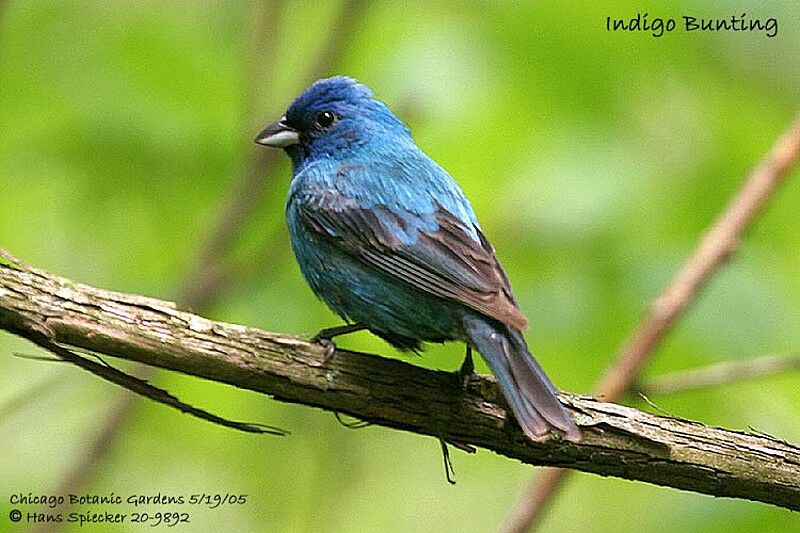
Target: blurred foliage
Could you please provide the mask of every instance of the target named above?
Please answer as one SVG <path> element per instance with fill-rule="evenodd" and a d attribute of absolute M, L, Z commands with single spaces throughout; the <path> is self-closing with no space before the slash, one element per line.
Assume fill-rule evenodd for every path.
<path fill-rule="evenodd" d="M 340 2 L 287 1 L 277 10 L 242 2 L 70 1 L 8 0 L 0 5 L 0 244 L 33 265 L 91 284 L 167 298 L 176 296 L 178 282 L 256 149 L 251 141 L 259 126 L 277 117 L 306 83 L 309 65 L 331 32 L 347 32 L 348 45 L 333 71 L 362 79 L 408 120 L 420 145 L 459 179 L 505 265 L 530 322 L 529 342 L 557 384 L 568 390 L 587 393 L 622 341 L 742 180 L 795 114 L 800 83 L 800 8 L 787 1 L 707 6 L 693 1 L 575 7 L 567 2 L 374 2 L 358 25 L 334 26 Z M 457 486 L 445 482 L 436 440 L 381 428 L 346 431 L 327 413 L 176 374 L 161 374 L 157 382 L 182 398 L 229 417 L 281 425 L 294 433 L 288 438 L 256 437 L 217 427 L 147 402 L 139 407 L 86 492 L 101 494 L 227 492 L 250 494 L 248 503 L 239 509 L 191 510 L 193 523 L 183 531 L 488 531 L 496 527 L 536 469 L 481 451 L 474 457 L 454 452 Z M 647 375 L 800 348 L 800 176 L 794 174 L 744 241 L 734 262 L 718 275 L 661 349 Z M 56 373 L 66 382 L 0 420 L 2 450 L 0 516 L 7 516 L 11 491 L 49 492 L 86 450 L 118 393 L 114 387 L 73 368 L 12 357 L 12 352 L 38 353 L 30 344 L 1 333 L 4 371 L 0 377 L 0 406 Z M 620 480 L 577 474 L 563 492 L 543 525 L 545 531 L 797 531 L 797 518 L 781 510 L 749 502 L 723 500 Z M 269 268 L 235 283 L 207 315 L 280 332 L 307 333 L 339 322 L 305 287 L 284 236 L 270 252 Z M 800 442 L 799 379 L 796 373 L 652 400 L 672 414 L 730 428 L 752 428 Z M 748 33 L 667 34 L 663 37 L 605 32 L 605 16 L 630 17 L 638 10 L 656 16 L 773 16 L 779 19 L 778 38 Z M 269 180 L 269 192 L 235 252 L 241 260 L 261 253 L 267 235 L 283 229 L 283 200 L 289 181 L 289 165 L 283 160 Z M 460 362 L 462 346 L 435 346 L 414 364 L 454 370 Z M 392 349 L 364 333 L 342 341 L 347 347 L 396 356 Z M 277 53 L 260 59 L 252 43 L 274 42 Z M 267 36 L 252 33 L 273 23 L 278 30 Z"/>

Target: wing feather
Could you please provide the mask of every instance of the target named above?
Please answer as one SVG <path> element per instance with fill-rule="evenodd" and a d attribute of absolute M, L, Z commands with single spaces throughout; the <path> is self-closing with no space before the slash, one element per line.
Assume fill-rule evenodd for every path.
<path fill-rule="evenodd" d="M 326 191 L 306 196 L 305 201 L 297 203 L 299 215 L 309 230 L 331 241 L 366 264 L 426 292 L 460 303 L 520 330 L 527 328 L 527 320 L 518 308 L 506 276 L 496 257 L 493 249 L 478 227 L 464 222 L 440 206 L 434 213 L 420 215 L 409 211 L 398 213 L 382 205 L 361 208 L 354 200 L 334 191 Z"/>

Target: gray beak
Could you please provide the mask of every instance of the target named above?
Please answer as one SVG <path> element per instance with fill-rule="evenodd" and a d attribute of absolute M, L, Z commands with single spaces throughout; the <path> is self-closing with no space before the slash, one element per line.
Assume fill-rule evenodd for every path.
<path fill-rule="evenodd" d="M 268 126 L 256 136 L 255 142 L 262 145 L 281 148 L 291 145 L 299 143 L 299 132 L 286 124 L 286 118 L 285 116 Z"/>

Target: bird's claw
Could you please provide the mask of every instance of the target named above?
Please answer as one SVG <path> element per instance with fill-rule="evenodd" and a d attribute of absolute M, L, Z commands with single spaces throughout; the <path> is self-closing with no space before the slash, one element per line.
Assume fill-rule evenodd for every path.
<path fill-rule="evenodd" d="M 322 329 L 310 339 L 310 342 L 317 343 L 325 348 L 325 353 L 324 362 L 327 362 L 334 354 L 336 347 L 333 338 L 339 336 L 366 329 L 366 327 L 360 324 L 344 324 L 346 325 Z"/>
<path fill-rule="evenodd" d="M 334 342 L 330 338 L 322 337 L 315 335 L 311 340 L 311 342 L 318 344 L 325 349 L 325 353 L 323 359 L 323 363 L 327 363 L 333 356 L 336 350 L 336 346 Z"/>

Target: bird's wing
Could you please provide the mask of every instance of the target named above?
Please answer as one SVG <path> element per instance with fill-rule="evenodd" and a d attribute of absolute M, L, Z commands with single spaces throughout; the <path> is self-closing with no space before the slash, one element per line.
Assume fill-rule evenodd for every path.
<path fill-rule="evenodd" d="M 301 219 L 309 230 L 331 241 L 366 264 L 422 290 L 460 303 L 520 330 L 527 328 L 527 320 L 517 307 L 507 278 L 494 253 L 492 246 L 476 226 L 461 220 L 442 207 L 430 213 L 420 214 L 376 204 L 371 207 L 362 207 L 352 198 L 333 190 L 306 192 L 302 201 L 296 204 Z"/>

